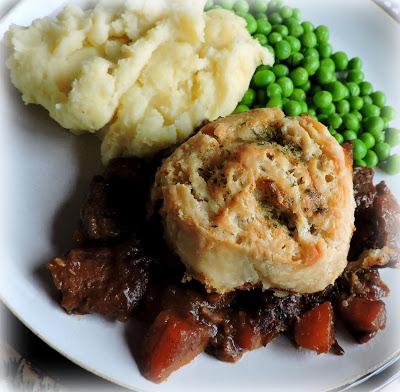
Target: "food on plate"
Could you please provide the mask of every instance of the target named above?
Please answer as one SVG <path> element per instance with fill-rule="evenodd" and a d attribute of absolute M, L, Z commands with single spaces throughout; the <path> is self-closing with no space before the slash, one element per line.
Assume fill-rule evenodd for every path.
<path fill-rule="evenodd" d="M 328 353 L 331 349 L 334 342 L 334 312 L 331 303 L 327 301 L 313 308 L 305 313 L 295 321 L 294 334 L 296 344 L 300 347 L 315 351 L 318 353 Z"/>
<path fill-rule="evenodd" d="M 6 37 L 12 52 L 8 61 L 13 84 L 22 92 L 25 103 L 41 104 L 59 124 L 75 133 L 96 132 L 102 139 L 102 158 L 106 166 L 104 173 L 93 178 L 70 249 L 64 256 L 56 257 L 47 264 L 64 310 L 71 314 L 97 313 L 112 319 L 141 321 L 146 327 L 136 359 L 143 376 L 156 383 L 164 382 L 172 373 L 205 352 L 224 362 L 236 362 L 247 352 L 267 345 L 277 336 L 284 333 L 300 348 L 340 355 L 344 353 L 335 337 L 335 322 L 339 318 L 358 343 L 366 343 L 387 325 L 384 299 L 390 290 L 379 277 L 379 268 L 400 265 L 400 206 L 384 182 L 373 185 L 374 167 L 379 163 L 391 175 L 400 171 L 400 155 L 391 155 L 390 149 L 400 143 L 400 131 L 388 127 L 395 110 L 386 104 L 386 96 L 365 80 L 360 58 L 349 59 L 345 52 L 331 52 L 328 27 L 300 21 L 300 10 L 283 6 L 280 0 L 256 1 L 250 5 L 245 1 L 182 0 L 130 1 L 103 1 L 94 8 L 86 11 L 68 5 L 55 19 L 41 18 L 27 28 L 13 26 Z"/>
<path fill-rule="evenodd" d="M 326 128 L 311 117 L 286 118 L 280 109 L 257 109 L 250 112 L 229 116 L 208 124 L 164 161 L 157 173 L 152 198 L 154 203 L 160 202 L 166 240 L 187 267 L 188 278 L 193 277 L 205 284 L 208 289 L 223 293 L 240 288 L 250 288 L 261 284 L 265 288 L 275 288 L 304 293 L 319 292 L 334 282 L 346 267 L 350 242 L 354 228 L 354 203 L 352 173 L 352 158 L 334 140 Z"/>
<path fill-rule="evenodd" d="M 11 53 L 8 63 L 13 84 L 22 92 L 24 103 L 42 104 L 59 124 L 75 133 L 94 132 L 106 127 L 103 133 L 102 156 L 104 163 L 117 156 L 145 156 L 184 141 L 203 120 L 212 120 L 231 113 L 246 90 L 257 66 L 261 64 L 273 64 L 273 56 L 248 34 L 243 19 L 223 9 L 203 13 L 204 1 L 175 0 L 171 3 L 158 0 L 142 2 L 111 1 L 101 3 L 93 9 L 86 11 L 74 6 L 67 6 L 56 19 L 46 18 L 37 20 L 28 28 L 13 26 L 7 35 Z"/>
<path fill-rule="evenodd" d="M 67 312 L 76 314 L 97 313 L 119 320 L 133 319 L 145 324 L 147 330 L 143 336 L 136 336 L 141 346 L 135 357 L 142 374 L 151 381 L 158 383 L 165 381 L 172 373 L 191 361 L 203 351 L 224 362 L 236 362 L 247 352 L 267 345 L 277 336 L 284 333 L 300 347 L 320 353 L 344 354 L 335 337 L 335 320 L 340 319 L 357 342 L 364 343 L 373 338 L 386 325 L 386 308 L 382 299 L 389 294 L 389 289 L 380 278 L 378 267 L 399 265 L 400 207 L 384 183 L 373 185 L 373 169 L 356 167 L 351 178 L 351 145 L 339 146 L 322 125 L 307 117 L 287 119 L 278 109 L 264 109 L 236 115 L 207 124 L 174 153 L 168 151 L 149 160 L 134 158 L 120 158 L 111 160 L 103 175 L 94 177 L 87 200 L 82 207 L 80 224 L 73 236 L 73 248 L 63 257 L 57 257 L 49 263 L 49 268 L 61 298 L 61 304 Z M 297 159 L 309 149 L 327 149 L 314 166 L 323 179 L 327 174 L 325 166 L 334 159 L 333 168 L 342 167 L 330 183 L 352 185 L 354 191 L 349 189 L 351 214 L 355 216 L 355 233 L 351 239 L 348 261 L 332 283 L 317 292 L 302 293 L 287 289 L 265 288 L 262 284 L 240 287 L 222 294 L 194 278 L 189 280 L 185 265 L 163 238 L 165 212 L 160 194 L 161 172 L 186 148 L 193 150 L 193 145 L 199 138 L 208 137 L 221 141 L 229 124 L 231 142 L 241 135 L 239 143 L 224 143 L 234 152 L 237 146 L 262 150 L 270 145 L 278 168 L 291 169 L 287 159 Z M 286 149 L 267 139 L 270 131 L 295 129 L 294 136 L 303 135 L 308 143 L 300 149 Z M 220 164 L 207 174 L 207 181 L 201 189 L 211 195 L 223 168 Z M 175 167 L 175 173 L 181 173 L 182 184 L 192 184 L 196 176 L 185 174 L 184 167 Z M 303 156 L 295 168 L 305 170 L 304 181 L 308 181 L 312 171 L 303 169 L 306 161 Z M 243 165 L 241 179 L 255 176 L 250 166 Z M 204 163 L 203 156 L 194 154 L 186 160 L 190 164 Z M 219 159 L 230 164 L 221 148 L 220 156 L 206 161 L 212 165 Z M 257 137 L 253 132 L 257 122 L 265 132 Z M 251 139 L 264 137 L 266 141 L 252 146 Z M 353 219 L 341 223 L 342 230 L 347 223 L 352 233 Z M 240 162 L 248 164 L 255 161 L 253 154 Z M 375 228 L 377 221 L 381 230 L 372 229 L 365 236 L 368 224 Z M 259 214 L 268 226 L 272 216 Z M 276 199 L 265 200 L 265 206 L 275 206 Z M 318 130 L 318 136 L 307 138 L 312 129 Z M 274 168 L 270 166 L 266 172 L 274 179 Z M 198 235 L 192 243 L 196 247 L 203 237 Z M 172 246 L 179 246 L 180 239 L 176 238 Z M 339 247 L 336 260 L 341 264 Z M 288 141 L 281 134 L 280 143 Z M 197 175 L 206 175 L 201 169 Z M 294 230 L 293 239 L 299 234 Z M 257 159 L 261 166 L 263 159 Z M 339 198 L 339 192 L 332 191 Z"/>
<path fill-rule="evenodd" d="M 361 59 L 357 57 L 351 58 L 343 51 L 334 52 L 330 42 L 330 33 L 328 27 L 323 25 L 315 26 L 310 22 L 300 20 L 300 11 L 286 6 L 279 1 L 271 0 L 268 4 L 264 1 L 249 3 L 240 0 L 235 2 L 227 1 L 216 2 L 208 0 L 207 9 L 222 8 L 231 9 L 246 20 L 249 32 L 276 57 L 274 66 L 260 66 L 253 76 L 251 85 L 234 112 L 243 112 L 253 108 L 266 107 L 278 107 L 283 109 L 286 115 L 293 116 L 308 114 L 315 117 L 326 126 L 340 144 L 349 141 L 353 144 L 354 161 L 357 166 L 375 167 L 379 164 L 389 174 L 400 173 L 400 154 L 391 154 L 390 149 L 400 143 L 400 132 L 388 126 L 395 116 L 395 109 L 388 105 L 386 95 L 381 91 L 375 90 L 372 84 L 366 80 Z"/>

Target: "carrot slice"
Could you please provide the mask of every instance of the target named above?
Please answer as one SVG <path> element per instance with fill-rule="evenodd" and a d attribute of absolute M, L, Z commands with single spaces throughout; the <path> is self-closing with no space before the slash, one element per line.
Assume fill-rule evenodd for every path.
<path fill-rule="evenodd" d="M 296 321 L 294 337 L 297 345 L 304 348 L 315 351 L 319 354 L 329 352 L 334 342 L 334 315 L 332 306 L 330 302 L 326 302 L 305 313 Z"/>
<path fill-rule="evenodd" d="M 384 302 L 380 300 L 368 300 L 367 298 L 357 297 L 353 297 L 340 302 L 339 307 L 340 315 L 347 327 L 356 339 L 361 343 L 365 343 L 375 336 L 378 331 L 385 328 L 386 322 L 386 311 Z"/>
<path fill-rule="evenodd" d="M 210 337 L 210 332 L 208 327 L 196 322 L 190 318 L 183 318 L 175 312 L 169 310 L 165 310 L 160 313 L 150 328 L 149 332 L 144 342 L 141 369 L 144 376 L 151 381 L 158 383 L 165 381 L 170 375 L 170 374 L 191 361 L 199 354 L 204 351 Z"/>

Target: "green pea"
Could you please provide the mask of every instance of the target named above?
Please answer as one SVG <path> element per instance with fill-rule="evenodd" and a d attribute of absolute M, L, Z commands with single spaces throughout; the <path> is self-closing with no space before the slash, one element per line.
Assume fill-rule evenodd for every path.
<path fill-rule="evenodd" d="M 301 42 L 304 47 L 311 48 L 315 47 L 317 44 L 317 39 L 315 34 L 311 31 L 312 32 L 304 32 L 302 36 L 300 38 Z"/>
<path fill-rule="evenodd" d="M 369 133 L 374 137 L 376 143 L 384 142 L 385 140 L 385 136 L 384 132 L 373 132 L 373 131 Z"/>
<path fill-rule="evenodd" d="M 263 35 L 267 36 L 271 33 L 272 29 L 272 27 L 268 20 L 263 18 L 259 18 L 255 21 L 257 22 L 257 26 L 256 33 L 261 34 L 265 34 Z"/>
<path fill-rule="evenodd" d="M 268 17 L 265 13 L 255 12 L 255 14 L 254 15 L 257 21 L 261 19 L 267 20 L 268 22 Z"/>
<path fill-rule="evenodd" d="M 256 38 L 261 45 L 266 45 L 268 42 L 267 37 L 263 34 L 254 34 L 253 36 L 255 40 Z"/>
<path fill-rule="evenodd" d="M 302 108 L 299 102 L 291 100 L 290 100 L 284 104 L 283 107 L 285 113 L 289 116 L 299 116 L 301 113 Z"/>
<path fill-rule="evenodd" d="M 247 26 L 246 24 L 247 29 L 250 34 L 254 34 L 256 32 L 257 28 L 257 22 L 253 15 L 246 13 L 247 14 L 241 14 L 241 16 L 244 15 L 243 16 L 246 21 Z"/>
<path fill-rule="evenodd" d="M 373 101 L 371 97 L 367 95 L 368 96 L 364 96 L 362 97 L 364 101 L 364 104 L 373 104 Z"/>
<path fill-rule="evenodd" d="M 355 159 L 354 162 L 355 166 L 364 167 L 368 166 L 367 165 L 365 161 L 361 159 Z"/>
<path fill-rule="evenodd" d="M 313 58 L 319 60 L 320 56 L 320 55 L 317 49 L 313 48 L 307 48 L 304 52 L 304 57 L 307 58 Z"/>
<path fill-rule="evenodd" d="M 281 97 L 279 96 L 273 96 L 268 102 L 266 106 L 266 107 L 270 108 L 279 107 L 277 108 L 281 108 L 283 107 L 283 103 Z"/>
<path fill-rule="evenodd" d="M 250 8 L 250 7 L 247 1 L 243 0 L 240 0 L 236 1 L 233 7 L 234 11 L 237 13 L 248 13 Z"/>
<path fill-rule="evenodd" d="M 271 45 L 275 45 L 283 39 L 281 35 L 280 34 L 276 32 L 271 32 L 268 37 L 268 41 Z"/>
<path fill-rule="evenodd" d="M 355 115 L 351 113 L 347 113 L 343 118 L 343 122 L 346 129 L 354 131 L 358 131 L 360 128 L 360 122 L 356 115 Z"/>
<path fill-rule="evenodd" d="M 351 82 L 360 83 L 364 80 L 364 75 L 362 71 L 358 70 L 351 70 L 348 72 L 347 81 Z"/>
<path fill-rule="evenodd" d="M 375 140 L 374 136 L 370 133 L 362 133 L 359 137 L 364 143 L 366 145 L 367 149 L 369 149 L 373 148 L 375 144 Z"/>
<path fill-rule="evenodd" d="M 291 100 L 300 101 L 298 102 L 305 101 L 306 97 L 306 95 L 304 91 L 301 89 L 298 88 L 294 89 L 290 97 Z"/>
<path fill-rule="evenodd" d="M 299 67 L 295 69 L 290 73 L 290 76 L 292 80 L 295 87 L 298 87 L 306 83 L 308 79 L 308 74 L 306 70 L 302 67 Z"/>
<path fill-rule="evenodd" d="M 265 48 L 267 48 L 272 55 L 275 56 L 275 52 L 273 47 L 269 45 L 266 45 Z"/>
<path fill-rule="evenodd" d="M 349 92 L 350 96 L 359 96 L 360 94 L 360 89 L 359 85 L 353 82 L 349 82 L 345 84 Z"/>
<path fill-rule="evenodd" d="M 287 37 L 289 34 L 288 28 L 284 25 L 276 25 L 271 29 L 275 32 L 278 32 L 283 37 Z"/>
<path fill-rule="evenodd" d="M 237 114 L 240 113 L 247 112 L 251 109 L 245 105 L 241 104 L 237 106 L 233 113 Z"/>
<path fill-rule="evenodd" d="M 357 138 L 357 133 L 351 130 L 348 130 L 342 133 L 344 140 L 349 141 L 356 140 Z"/>
<path fill-rule="evenodd" d="M 336 109 L 336 108 L 334 104 L 335 103 L 331 103 L 325 107 L 320 109 L 320 113 L 325 115 L 329 116 L 334 113 L 335 113 Z"/>
<path fill-rule="evenodd" d="M 357 96 L 350 96 L 349 99 L 351 110 L 357 111 L 361 110 L 364 104 L 364 100 L 361 97 Z"/>
<path fill-rule="evenodd" d="M 346 53 L 341 51 L 334 53 L 332 57 L 333 61 L 335 62 L 336 70 L 340 71 L 344 71 L 347 69 L 348 65 L 348 57 Z"/>
<path fill-rule="evenodd" d="M 324 43 L 320 43 L 317 49 L 321 58 L 327 59 L 328 58 L 332 55 L 332 48 L 330 44 L 326 42 Z"/>
<path fill-rule="evenodd" d="M 352 141 L 353 149 L 353 155 L 354 159 L 362 159 L 366 156 L 367 152 L 367 148 L 362 140 L 358 139 L 356 139 Z"/>
<path fill-rule="evenodd" d="M 213 0 L 207 0 L 206 4 L 205 5 L 204 10 L 206 11 L 210 10 L 213 6 L 214 4 Z"/>
<path fill-rule="evenodd" d="M 224 8 L 222 6 L 218 4 L 214 4 L 209 10 L 222 9 Z"/>
<path fill-rule="evenodd" d="M 363 126 L 364 124 L 364 129 L 368 132 L 382 132 L 384 128 L 384 122 L 382 118 L 380 117 L 374 116 L 376 117 L 370 117 L 365 120 Z"/>
<path fill-rule="evenodd" d="M 368 150 L 366 155 L 364 159 L 365 163 L 366 163 L 367 167 L 372 168 L 376 167 L 378 165 L 379 161 L 377 154 L 374 151 L 370 150 Z"/>
<path fill-rule="evenodd" d="M 388 122 L 392 121 L 395 118 L 396 114 L 395 109 L 389 106 L 384 106 L 381 110 L 381 115 L 384 120 Z"/>
<path fill-rule="evenodd" d="M 329 41 L 329 31 L 327 27 L 328 26 L 320 25 L 315 29 L 315 33 L 317 37 L 318 42 L 320 43 Z"/>
<path fill-rule="evenodd" d="M 332 94 L 327 91 L 320 91 L 315 94 L 313 98 L 313 101 L 316 107 L 321 109 L 326 107 L 332 103 Z"/>
<path fill-rule="evenodd" d="M 289 58 L 291 54 L 291 48 L 290 44 L 286 40 L 282 40 L 276 44 L 274 48 L 275 50 L 275 55 L 277 59 L 281 61 L 285 60 Z"/>
<path fill-rule="evenodd" d="M 289 43 L 291 47 L 293 53 L 298 52 L 300 51 L 301 47 L 301 43 L 299 39 L 293 36 L 287 36 L 286 39 Z"/>
<path fill-rule="evenodd" d="M 383 168 L 388 174 L 395 175 L 399 173 L 400 173 L 400 154 L 396 154 L 392 155 L 388 158 L 383 167 Z"/>
<path fill-rule="evenodd" d="M 329 85 L 329 91 L 331 92 L 333 99 L 334 103 L 340 101 L 344 99 L 348 96 L 348 91 L 344 84 L 338 81 L 335 81 Z"/>
<path fill-rule="evenodd" d="M 296 67 L 302 64 L 304 57 L 300 52 L 296 52 L 291 55 L 287 61 L 288 65 L 289 65 L 292 67 Z"/>
<path fill-rule="evenodd" d="M 306 21 L 301 24 L 304 30 L 304 32 L 313 32 L 314 30 L 314 25 L 310 22 Z"/>
<path fill-rule="evenodd" d="M 328 115 L 324 114 L 318 114 L 317 117 L 318 121 L 324 124 L 325 126 L 328 122 Z"/>
<path fill-rule="evenodd" d="M 327 59 L 322 59 L 320 63 L 322 68 L 323 67 L 326 68 L 332 71 L 333 73 L 335 70 L 335 64 L 333 60 L 329 58 L 325 58 Z"/>
<path fill-rule="evenodd" d="M 266 13 L 267 9 L 267 2 L 264 0 L 256 0 L 253 4 L 253 8 L 256 13 Z"/>
<path fill-rule="evenodd" d="M 316 74 L 316 78 L 318 82 L 322 85 L 325 85 L 331 83 L 335 81 L 335 74 L 331 69 L 324 67 L 320 67 L 317 72 Z"/>
<path fill-rule="evenodd" d="M 378 157 L 380 162 L 384 161 L 385 160 L 389 157 L 390 153 L 390 145 L 384 142 L 380 142 L 375 145 L 374 150 Z"/>
<path fill-rule="evenodd" d="M 362 123 L 360 122 L 364 119 L 363 118 L 362 114 L 358 111 L 351 111 L 350 113 L 356 116 L 360 123 Z"/>
<path fill-rule="evenodd" d="M 301 113 L 304 114 L 302 113 L 307 113 L 308 111 L 308 106 L 307 104 L 304 100 L 299 102 L 301 106 Z"/>
<path fill-rule="evenodd" d="M 256 72 L 253 77 L 253 81 L 255 86 L 259 88 L 264 87 L 266 87 L 275 81 L 276 78 L 274 73 L 270 70 L 262 70 Z"/>
<path fill-rule="evenodd" d="M 311 84 L 310 80 L 306 80 L 308 81 L 304 84 L 298 87 L 301 89 L 306 93 L 308 93 L 309 92 L 311 88 Z"/>
<path fill-rule="evenodd" d="M 382 108 L 385 106 L 386 102 L 386 96 L 383 92 L 379 91 L 376 91 L 371 94 L 371 98 L 372 98 L 374 104 L 379 107 Z"/>
<path fill-rule="evenodd" d="M 294 8 L 292 13 L 293 17 L 294 18 L 298 20 L 302 19 L 301 18 L 301 12 L 298 8 Z"/>
<path fill-rule="evenodd" d="M 385 141 L 392 147 L 394 147 L 400 144 L 400 131 L 394 128 L 387 128 L 385 132 Z"/>
<path fill-rule="evenodd" d="M 282 2 L 278 0 L 271 0 L 268 5 L 268 13 L 272 14 L 271 13 L 279 11 L 282 6 Z"/>
<path fill-rule="evenodd" d="M 283 97 L 287 98 L 291 96 L 294 90 L 294 86 L 292 81 L 290 78 L 286 77 L 282 77 L 277 80 L 277 82 L 281 88 Z"/>
<path fill-rule="evenodd" d="M 362 96 L 369 95 L 373 92 L 373 87 L 371 83 L 369 82 L 363 81 L 365 82 L 360 83 L 360 93 Z"/>
<path fill-rule="evenodd" d="M 269 20 L 272 25 L 276 25 L 281 24 L 283 20 L 281 16 L 278 12 L 274 12 L 270 14 L 269 19 Z"/>
<path fill-rule="evenodd" d="M 296 22 L 294 23 L 288 24 L 289 34 L 297 38 L 301 36 L 304 32 L 304 30 L 300 23 Z"/>
<path fill-rule="evenodd" d="M 364 104 L 362 109 L 361 110 L 361 114 L 362 114 L 364 118 L 373 117 L 378 117 L 381 113 L 380 114 L 381 110 L 378 107 L 372 104 L 367 103 L 366 104 L 364 100 Z"/>
<path fill-rule="evenodd" d="M 314 76 L 320 66 L 320 63 L 318 59 L 311 57 L 306 57 L 303 62 L 303 66 L 306 70 L 309 76 Z"/>
<path fill-rule="evenodd" d="M 254 89 L 249 88 L 245 93 L 240 103 L 249 107 L 251 107 L 254 103 L 256 99 L 256 93 Z"/>
<path fill-rule="evenodd" d="M 281 86 L 277 83 L 271 83 L 267 88 L 267 94 L 269 98 L 275 97 L 278 96 L 280 97 L 282 94 L 282 90 Z"/>
<path fill-rule="evenodd" d="M 258 104 L 264 106 L 266 104 L 267 100 L 270 97 L 267 97 L 267 91 L 264 89 L 262 89 L 257 91 L 257 97 L 256 99 Z"/>
<path fill-rule="evenodd" d="M 235 0 L 221 0 L 220 3 L 221 6 L 225 9 L 231 10 L 233 9 L 234 1 Z"/>
<path fill-rule="evenodd" d="M 284 20 L 285 19 L 292 17 L 293 13 L 293 9 L 291 7 L 285 6 L 283 7 L 282 7 L 280 11 L 280 14 Z"/>
<path fill-rule="evenodd" d="M 289 75 L 289 69 L 286 65 L 282 64 L 277 64 L 273 66 L 272 70 L 277 78 L 278 78 Z"/>
<path fill-rule="evenodd" d="M 337 133 L 333 136 L 336 139 L 339 144 L 343 144 L 344 142 L 344 138 L 341 134 Z"/>
<path fill-rule="evenodd" d="M 349 101 L 345 100 L 341 100 L 343 101 L 339 101 L 336 105 L 337 113 L 341 116 L 343 116 L 349 113 L 350 111 L 350 105 Z"/>
<path fill-rule="evenodd" d="M 350 70 L 361 70 L 362 66 L 362 62 L 360 58 L 356 57 L 354 58 L 353 58 L 349 61 L 348 68 Z"/>
<path fill-rule="evenodd" d="M 328 120 L 331 127 L 335 130 L 340 128 L 343 122 L 342 118 L 337 114 L 336 113 L 332 113 L 329 117 Z"/>
<path fill-rule="evenodd" d="M 316 112 L 314 108 L 309 108 L 308 110 L 308 114 L 313 117 L 315 118 L 316 116 Z"/>

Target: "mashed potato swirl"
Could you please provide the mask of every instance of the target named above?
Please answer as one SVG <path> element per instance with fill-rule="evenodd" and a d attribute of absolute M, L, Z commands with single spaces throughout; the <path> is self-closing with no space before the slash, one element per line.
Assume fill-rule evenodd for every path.
<path fill-rule="evenodd" d="M 74 6 L 67 6 L 56 19 L 46 18 L 37 20 L 28 28 L 13 26 L 8 34 L 8 43 L 12 50 L 8 63 L 13 84 L 22 92 L 24 103 L 42 104 L 59 124 L 75 133 L 96 132 L 105 127 L 103 136 L 102 155 L 104 163 L 117 156 L 145 156 L 185 140 L 204 119 L 212 120 L 231 113 L 246 90 L 256 67 L 261 64 L 272 64 L 274 58 L 250 36 L 246 29 L 244 20 L 223 9 L 203 13 L 204 0 L 189 1 L 185 0 L 104 1 L 92 10 L 84 11 Z"/>

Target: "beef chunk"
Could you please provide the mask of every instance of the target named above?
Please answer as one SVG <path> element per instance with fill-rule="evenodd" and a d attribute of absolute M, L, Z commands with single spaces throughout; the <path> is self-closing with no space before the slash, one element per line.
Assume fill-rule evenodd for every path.
<path fill-rule="evenodd" d="M 109 184 L 106 181 L 103 176 L 96 176 L 91 183 L 88 198 L 81 210 L 81 218 L 83 233 L 84 235 L 93 240 L 106 240 L 118 237 L 121 233 L 121 226 L 119 213 L 117 208 L 111 201 Z"/>
<path fill-rule="evenodd" d="M 140 244 L 137 240 L 131 240 L 122 245 L 111 248 L 107 247 L 89 248 L 77 248 L 70 251 L 65 258 L 56 258 L 49 263 L 48 267 L 52 275 L 56 288 L 62 292 L 62 300 L 61 304 L 68 313 L 82 314 L 97 313 L 123 321 L 127 319 L 138 304 L 146 290 L 148 282 L 148 271 L 150 259 L 143 255 Z"/>
<path fill-rule="evenodd" d="M 392 194 L 384 182 L 375 187 L 372 182 L 374 173 L 372 169 L 364 168 L 356 168 L 354 171 L 354 184 L 355 198 L 357 207 L 355 213 L 355 221 L 356 231 L 352 239 L 349 255 L 349 260 L 354 261 L 358 260 L 360 256 L 367 257 L 369 265 L 380 265 L 390 260 L 391 264 L 396 264 L 400 262 L 400 233 L 398 229 L 400 222 L 400 207 Z M 383 250 L 380 253 L 368 252 L 370 250 Z"/>
<path fill-rule="evenodd" d="M 366 298 L 370 300 L 378 300 L 389 295 L 389 289 L 381 279 L 377 269 L 358 269 L 354 270 L 348 269 L 339 277 L 336 283 L 336 291 L 335 293 L 337 297 L 347 298 L 350 296 L 356 296 Z"/>
<path fill-rule="evenodd" d="M 362 209 L 363 210 L 372 206 L 376 193 L 376 189 L 373 183 L 374 173 L 373 169 L 369 168 L 359 167 L 355 167 L 353 173 L 353 178 L 354 194 L 357 208 L 356 213 L 360 213 Z"/>
<path fill-rule="evenodd" d="M 145 208 L 151 183 L 154 178 L 156 164 L 150 164 L 135 158 L 118 158 L 111 161 L 102 176 L 96 176 L 91 183 L 88 197 L 81 210 L 81 232 L 76 236 L 82 243 L 82 237 L 86 237 L 88 240 L 101 241 L 108 241 L 124 236 L 135 227 L 140 227 L 145 220 L 146 208 Z"/>

